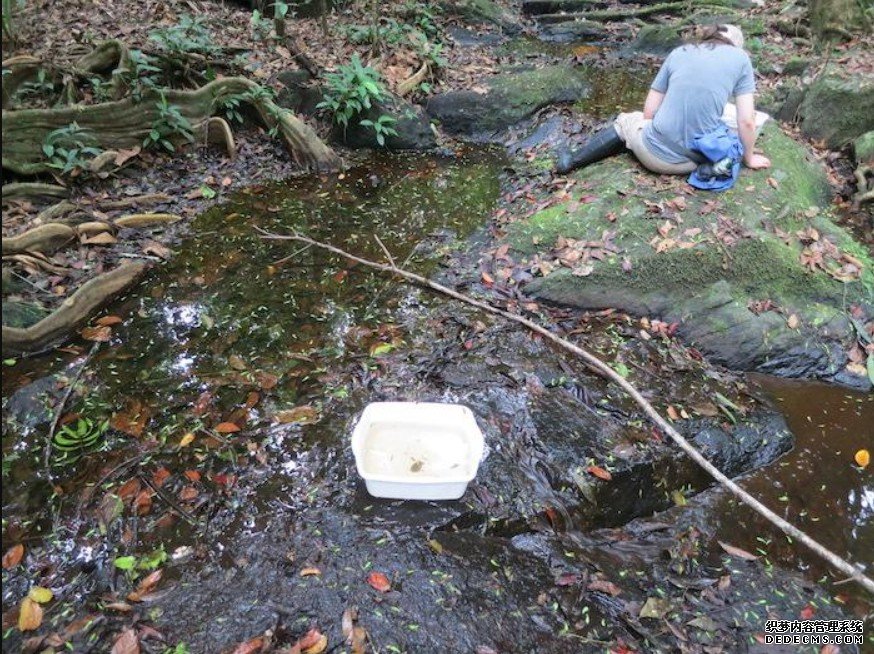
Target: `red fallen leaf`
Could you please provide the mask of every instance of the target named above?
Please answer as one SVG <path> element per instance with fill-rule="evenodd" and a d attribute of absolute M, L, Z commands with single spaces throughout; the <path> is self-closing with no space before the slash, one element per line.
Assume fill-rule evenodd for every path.
<path fill-rule="evenodd" d="M 481 274 L 482 280 L 486 285 L 490 286 L 494 284 L 494 279 L 488 272 L 484 271 L 483 270 Z"/>
<path fill-rule="evenodd" d="M 721 541 L 717 541 L 724 551 L 730 555 L 744 560 L 753 561 L 758 559 L 759 557 L 747 551 L 735 546 L 725 543 Z"/>
<path fill-rule="evenodd" d="M 4 570 L 8 570 L 18 565 L 22 560 L 24 553 L 24 548 L 23 544 L 18 544 L 9 548 L 4 554 L 2 558 L 2 567 Z"/>
<path fill-rule="evenodd" d="M 153 473 L 152 480 L 156 486 L 161 487 L 171 475 L 169 470 L 162 466 Z"/>
<path fill-rule="evenodd" d="M 612 480 L 612 474 L 608 471 L 598 466 L 587 466 L 587 472 L 603 480 L 608 481 Z"/>
<path fill-rule="evenodd" d="M 801 619 L 806 620 L 812 619 L 815 613 L 815 608 L 809 604 L 802 608 L 799 614 Z"/>
<path fill-rule="evenodd" d="M 186 470 L 183 474 L 189 481 L 193 482 L 197 482 L 201 480 L 201 475 L 198 471 L 194 470 Z"/>
<path fill-rule="evenodd" d="M 115 492 L 122 501 L 126 502 L 137 495 L 141 489 L 141 482 L 136 478 L 131 478 Z"/>
<path fill-rule="evenodd" d="M 592 579 L 586 588 L 591 591 L 599 591 L 614 596 L 621 594 L 621 589 L 613 583 L 609 581 L 601 579 Z"/>
<path fill-rule="evenodd" d="M 187 486 L 180 491 L 179 496 L 180 500 L 185 501 L 189 501 L 195 499 L 199 494 L 198 490 L 191 486 Z"/>
<path fill-rule="evenodd" d="M 229 487 L 233 486 L 236 480 L 236 475 L 228 475 L 223 473 L 219 473 L 212 476 L 212 481 L 217 484 L 224 487 Z"/>
<path fill-rule="evenodd" d="M 227 187 L 231 185 L 232 181 L 231 177 L 227 176 L 221 180 L 221 184 L 223 187 Z"/>
<path fill-rule="evenodd" d="M 661 431 L 658 427 L 651 427 L 651 434 L 652 438 L 658 442 L 663 442 L 663 435 Z"/>
<path fill-rule="evenodd" d="M 245 406 L 250 409 L 257 405 L 260 400 L 260 396 L 259 393 L 253 391 L 248 393 L 246 399 Z"/>
<path fill-rule="evenodd" d="M 138 516 L 142 516 L 146 515 L 150 512 L 152 507 L 151 490 L 149 489 L 145 489 L 138 494 L 134 502 L 134 510 Z"/>
<path fill-rule="evenodd" d="M 332 276 L 332 280 L 336 283 L 340 283 L 344 281 L 348 275 L 348 270 L 341 270 L 336 273 Z"/>
<path fill-rule="evenodd" d="M 264 637 L 257 637 L 240 644 L 233 650 L 232 654 L 254 654 L 261 651 L 264 645 Z"/>
<path fill-rule="evenodd" d="M 107 326 L 100 326 L 94 327 L 90 326 L 82 329 L 80 334 L 83 339 L 95 342 L 108 342 L 111 338 L 112 329 Z"/>
<path fill-rule="evenodd" d="M 132 628 L 126 628 L 119 636 L 112 647 L 111 654 L 139 654 L 140 650 L 139 639 L 136 631 Z"/>
<path fill-rule="evenodd" d="M 99 326 L 111 326 L 122 323 L 123 319 L 116 315 L 107 315 L 109 316 L 104 316 L 96 320 L 95 324 Z"/>
<path fill-rule="evenodd" d="M 367 578 L 367 582 L 371 587 L 380 592 L 389 592 L 391 589 L 391 584 L 387 576 L 380 572 L 371 572 Z"/>
<path fill-rule="evenodd" d="M 580 575 L 573 573 L 564 573 L 558 577 L 555 581 L 555 586 L 568 586 L 577 584 L 580 580 Z"/>
<path fill-rule="evenodd" d="M 140 400 L 134 400 L 127 403 L 125 410 L 115 413 L 110 420 L 110 424 L 113 428 L 136 438 L 141 437 L 149 418 L 149 410 Z"/>
<path fill-rule="evenodd" d="M 216 432 L 223 434 L 239 432 L 241 427 L 231 422 L 221 422 L 214 428 Z"/>

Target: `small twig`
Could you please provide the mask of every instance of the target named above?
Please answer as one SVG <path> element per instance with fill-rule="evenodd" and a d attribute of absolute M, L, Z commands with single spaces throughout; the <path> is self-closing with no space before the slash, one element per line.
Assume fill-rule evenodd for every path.
<path fill-rule="evenodd" d="M 51 478 L 51 470 L 50 465 L 53 448 L 54 437 L 63 411 L 73 392 L 75 387 L 85 368 L 100 346 L 100 341 L 95 341 L 90 350 L 81 363 L 76 373 L 60 402 L 55 409 L 55 413 L 53 417 L 47 437 L 44 458 L 44 468 L 47 474 L 48 478 Z"/>
<path fill-rule="evenodd" d="M 280 265 L 286 262 L 295 258 L 306 251 L 312 247 L 311 245 L 306 245 L 301 248 L 292 253 L 292 254 L 277 260 L 270 264 L 274 266 Z"/>
<path fill-rule="evenodd" d="M 395 260 L 378 235 L 374 235 L 377 242 L 389 261 L 392 269 L 396 271 L 398 269 Z"/>
<path fill-rule="evenodd" d="M 149 479 L 144 475 L 138 475 L 139 479 L 148 486 L 167 504 L 181 517 L 192 526 L 199 526 L 199 522 L 189 513 L 176 503 L 174 499 L 162 489 L 157 486 Z"/>
<path fill-rule="evenodd" d="M 719 470 L 667 421 L 655 409 L 638 390 L 604 361 L 582 348 L 559 336 L 531 320 L 475 299 L 417 274 L 362 258 L 336 247 L 298 234 L 288 235 L 274 234 L 255 226 L 266 240 L 289 240 L 310 244 L 372 268 L 395 274 L 418 285 L 426 287 L 470 305 L 520 324 L 541 335 L 560 347 L 571 352 L 599 370 L 629 395 L 641 408 L 650 420 L 674 441 L 690 458 L 733 495 L 787 535 L 803 544 L 834 567 L 852 578 L 867 590 L 874 593 L 874 581 L 851 563 L 825 547 L 808 535 L 775 513 Z"/>

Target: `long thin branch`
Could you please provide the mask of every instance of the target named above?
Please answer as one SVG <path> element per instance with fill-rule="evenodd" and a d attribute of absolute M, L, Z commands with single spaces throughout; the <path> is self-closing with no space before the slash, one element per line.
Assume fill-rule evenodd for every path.
<path fill-rule="evenodd" d="M 870 592 L 874 594 L 874 581 L 855 566 L 830 550 L 775 513 L 725 475 L 708 460 L 668 422 L 653 407 L 634 387 L 602 360 L 580 347 L 554 334 L 542 326 L 526 318 L 495 307 L 411 272 L 396 267 L 361 258 L 339 248 L 298 234 L 288 235 L 273 234 L 256 227 L 266 240 L 288 240 L 306 243 L 334 253 L 368 267 L 397 275 L 407 280 L 509 320 L 521 324 L 581 358 L 624 390 L 643 410 L 652 422 L 671 438 L 689 457 L 732 494 L 787 535 L 803 544 L 835 568 L 854 580 Z"/>

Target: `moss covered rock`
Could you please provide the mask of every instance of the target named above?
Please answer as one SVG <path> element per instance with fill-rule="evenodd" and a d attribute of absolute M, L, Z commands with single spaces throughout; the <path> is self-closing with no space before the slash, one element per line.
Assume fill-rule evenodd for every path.
<path fill-rule="evenodd" d="M 644 171 L 630 156 L 615 157 L 578 172 L 571 199 L 509 225 L 506 237 L 516 252 L 546 274 L 527 284 L 527 292 L 545 299 L 581 308 L 612 308 L 680 323 L 680 334 L 723 363 L 739 369 L 759 369 L 792 376 L 836 377 L 849 384 L 866 385 L 868 381 L 846 372 L 842 344 L 850 345 L 854 334 L 845 310 L 854 304 L 870 316 L 874 306 L 874 263 L 868 251 L 832 221 L 827 211 L 829 192 L 824 172 L 806 150 L 771 124 L 765 130 L 760 144 L 774 164 L 768 172 L 744 170 L 734 188 L 722 194 L 695 191 L 681 178 L 658 177 Z M 565 248 L 570 238 L 584 256 L 570 261 L 557 245 Z"/>
<path fill-rule="evenodd" d="M 855 161 L 859 164 L 865 164 L 870 166 L 874 166 L 874 130 L 867 132 L 855 140 L 853 146 Z"/>
<path fill-rule="evenodd" d="M 485 81 L 480 89 L 452 91 L 432 97 L 427 106 L 427 113 L 440 122 L 442 128 L 449 133 L 476 136 L 495 134 L 530 116 L 539 109 L 552 104 L 573 103 L 585 97 L 590 89 L 581 70 L 570 66 L 553 65 L 542 68 L 503 73 L 492 77 Z"/>
<path fill-rule="evenodd" d="M 874 78 L 870 75 L 859 75 L 849 79 L 845 79 L 832 75 L 821 78 L 814 82 L 807 91 L 798 109 L 802 132 L 809 137 L 825 141 L 828 147 L 834 149 L 842 147 L 861 135 L 874 129 L 874 113 L 871 109 L 874 105 Z"/>

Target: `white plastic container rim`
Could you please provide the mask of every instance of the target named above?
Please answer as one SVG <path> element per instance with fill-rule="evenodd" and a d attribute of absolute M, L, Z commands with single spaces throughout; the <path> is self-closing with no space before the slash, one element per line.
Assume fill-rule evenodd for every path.
<path fill-rule="evenodd" d="M 353 430 L 351 444 L 358 474 L 366 481 L 395 483 L 408 485 L 467 484 L 475 478 L 484 450 L 484 438 L 471 410 L 463 405 L 450 403 L 428 402 L 375 402 L 367 405 Z M 372 425 L 381 421 L 389 421 L 412 426 L 419 425 L 445 425 L 449 428 L 461 429 L 468 444 L 468 454 L 464 472 L 454 476 L 402 475 L 373 474 L 364 469 L 366 439 Z"/>

